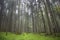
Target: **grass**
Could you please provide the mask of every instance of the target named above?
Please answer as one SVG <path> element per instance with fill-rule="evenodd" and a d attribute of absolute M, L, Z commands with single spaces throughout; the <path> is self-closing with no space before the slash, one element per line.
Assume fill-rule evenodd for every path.
<path fill-rule="evenodd" d="M 18 35 L 13 33 L 8 33 L 7 37 L 6 34 L 7 33 L 1 32 L 0 35 L 0 40 L 60 40 L 60 37 L 50 36 L 52 35 L 46 36 L 42 34 L 38 34 L 30 33 L 23 33 L 19 35 L 18 33 Z"/>

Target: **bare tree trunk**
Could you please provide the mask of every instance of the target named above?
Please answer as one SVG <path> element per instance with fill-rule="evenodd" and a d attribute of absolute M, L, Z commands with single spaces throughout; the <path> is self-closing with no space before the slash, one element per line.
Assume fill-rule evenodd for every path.
<path fill-rule="evenodd" d="M 4 0 L 0 0 L 0 31 L 3 31 L 1 29 L 2 21 L 3 15 L 4 5 L 3 1 L 4 3 Z"/>

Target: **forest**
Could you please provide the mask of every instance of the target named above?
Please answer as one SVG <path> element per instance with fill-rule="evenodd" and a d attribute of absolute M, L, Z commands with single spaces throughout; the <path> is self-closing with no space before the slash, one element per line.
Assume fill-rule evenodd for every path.
<path fill-rule="evenodd" d="M 60 0 L 0 0 L 0 40 L 60 40 Z"/>

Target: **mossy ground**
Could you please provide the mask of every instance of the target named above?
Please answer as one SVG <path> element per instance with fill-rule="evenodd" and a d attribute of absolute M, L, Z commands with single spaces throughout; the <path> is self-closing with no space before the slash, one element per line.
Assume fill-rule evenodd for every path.
<path fill-rule="evenodd" d="M 24 33 L 20 34 L 8 33 L 6 37 L 6 33 L 5 32 L 1 32 L 0 35 L 0 40 L 60 40 L 60 37 L 53 36 L 51 35 L 47 35 L 47 36 L 43 34 L 31 33 Z"/>

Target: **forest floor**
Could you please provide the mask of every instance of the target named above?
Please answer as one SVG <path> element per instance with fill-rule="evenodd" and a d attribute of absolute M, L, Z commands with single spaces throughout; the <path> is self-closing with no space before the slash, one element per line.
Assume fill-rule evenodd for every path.
<path fill-rule="evenodd" d="M 34 33 L 36 34 L 32 33 L 26 33 L 20 34 L 8 33 L 6 37 L 6 33 L 2 32 L 0 32 L 0 40 L 60 40 L 60 37 L 53 36 L 51 35 L 47 35 L 47 36 L 43 34 L 38 34 Z"/>

